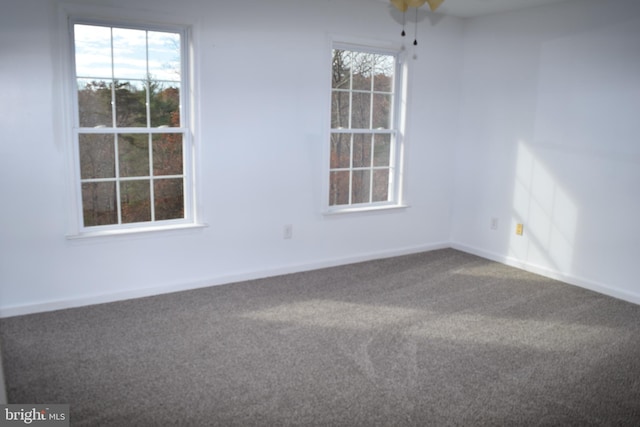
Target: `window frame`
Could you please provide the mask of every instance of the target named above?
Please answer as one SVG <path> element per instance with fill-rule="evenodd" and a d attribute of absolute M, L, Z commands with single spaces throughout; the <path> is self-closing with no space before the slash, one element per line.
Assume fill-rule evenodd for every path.
<path fill-rule="evenodd" d="M 62 69 L 65 89 L 65 105 L 64 114 L 68 116 L 65 134 L 68 141 L 70 178 L 72 205 L 70 209 L 71 222 L 67 238 L 77 238 L 129 234 L 133 233 L 182 229 L 207 226 L 198 222 L 196 198 L 195 163 L 196 153 L 193 134 L 195 122 L 193 108 L 196 103 L 194 85 L 193 39 L 191 26 L 160 21 L 148 22 L 144 19 L 118 17 L 119 13 L 108 13 L 97 15 L 94 10 L 89 13 L 75 13 L 66 9 L 61 12 L 66 30 L 64 44 L 66 52 Z M 176 127 L 151 127 L 148 117 L 146 127 L 108 127 L 102 128 L 80 127 L 74 26 L 77 24 L 139 30 L 154 32 L 164 32 L 178 34 L 180 38 L 180 75 L 179 84 L 180 124 Z M 149 136 L 149 151 L 154 136 L 158 134 L 180 134 L 182 138 L 182 164 L 183 218 L 126 223 L 121 221 L 121 212 L 117 212 L 117 223 L 85 226 L 83 207 L 79 139 L 81 134 L 105 134 L 113 137 L 117 146 L 118 135 L 127 134 L 143 134 Z M 146 177 L 150 184 L 150 204 L 154 203 L 152 190 L 154 179 L 166 179 L 170 177 L 155 178 L 150 170 L 150 175 Z M 115 175 L 113 180 L 118 188 L 120 183 L 136 179 Z M 121 200 L 117 199 L 117 206 L 120 207 Z"/>
<path fill-rule="evenodd" d="M 372 122 L 369 128 L 332 128 L 332 113 L 334 88 L 332 84 L 331 73 L 328 73 L 328 113 L 325 136 L 323 174 L 322 211 L 324 215 L 381 211 L 406 208 L 403 191 L 404 143 L 404 130 L 406 119 L 406 85 L 408 74 L 406 53 L 401 47 L 378 41 L 360 40 L 350 41 L 349 37 L 331 38 L 329 45 L 329 54 L 328 71 L 332 70 L 333 53 L 335 49 L 390 56 L 395 58 L 395 62 L 392 97 L 393 95 L 392 112 L 388 129 L 375 129 Z M 330 205 L 331 189 L 331 171 L 336 168 L 331 168 L 331 140 L 333 134 L 346 134 L 350 135 L 363 134 L 369 135 L 384 134 L 390 135 L 390 156 L 389 167 L 392 171 L 389 176 L 389 195 L 388 200 L 384 201 L 360 203 L 352 203 L 352 178 L 349 184 L 349 204 Z M 371 170 L 371 175 L 369 179 L 373 180 L 373 171 L 377 169 L 373 164 L 369 167 L 362 168 L 353 166 L 353 158 L 351 155 L 348 171 L 361 170 Z M 372 159 L 374 154 L 372 149 L 371 155 Z M 374 95 L 375 90 L 369 92 Z M 349 149 L 353 150 L 353 143 Z M 351 88 L 348 92 L 353 93 Z"/>

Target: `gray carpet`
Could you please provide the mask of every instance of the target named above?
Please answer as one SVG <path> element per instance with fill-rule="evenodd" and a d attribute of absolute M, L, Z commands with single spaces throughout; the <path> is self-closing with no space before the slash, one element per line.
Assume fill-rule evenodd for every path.
<path fill-rule="evenodd" d="M 140 299 L 0 320 L 0 330 L 9 402 L 24 403 L 70 403 L 72 425 L 101 426 L 276 426 L 545 425 L 640 425 L 640 306 L 634 305 L 449 249 Z"/>

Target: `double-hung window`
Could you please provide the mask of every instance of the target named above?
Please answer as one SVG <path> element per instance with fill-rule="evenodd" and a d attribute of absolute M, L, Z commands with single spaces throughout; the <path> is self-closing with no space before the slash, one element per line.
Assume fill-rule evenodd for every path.
<path fill-rule="evenodd" d="M 81 232 L 179 225 L 193 223 L 189 120 L 186 45 L 187 31 L 182 28 L 146 27 L 77 20 L 71 20 L 71 30 L 73 47 L 74 117 L 73 135 L 76 164 L 76 185 Z"/>
<path fill-rule="evenodd" d="M 398 205 L 400 189 L 398 183 L 399 165 L 398 142 L 398 113 L 399 61 L 396 53 L 373 51 L 335 45 L 332 51 L 331 121 L 330 138 L 329 183 L 329 211 L 335 211 L 381 207 Z"/>

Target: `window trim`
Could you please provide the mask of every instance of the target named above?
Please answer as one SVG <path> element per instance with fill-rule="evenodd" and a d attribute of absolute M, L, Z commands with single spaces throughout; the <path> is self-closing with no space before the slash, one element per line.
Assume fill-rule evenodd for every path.
<path fill-rule="evenodd" d="M 394 171 L 391 177 L 393 181 L 393 199 L 388 201 L 339 205 L 330 205 L 330 178 L 331 134 L 337 132 L 331 127 L 332 89 L 331 73 L 327 73 L 326 85 L 327 91 L 327 111 L 325 121 L 323 152 L 322 215 L 327 216 L 368 212 L 387 212 L 401 210 L 410 207 L 405 201 L 403 180 L 404 172 L 405 131 L 407 98 L 406 89 L 408 78 L 408 67 L 405 50 L 401 46 L 380 40 L 358 39 L 342 36 L 328 36 L 327 70 L 331 70 L 333 49 L 340 49 L 384 55 L 395 56 L 394 95 L 392 124 L 389 132 L 395 140 L 393 150 L 391 154 L 392 160 L 390 166 Z M 345 129 L 344 133 L 351 134 L 358 133 L 359 129 Z M 376 133 L 376 129 L 362 129 L 362 133 Z"/>
<path fill-rule="evenodd" d="M 134 16 L 128 11 L 118 9 L 71 5 L 62 5 L 59 10 L 60 23 L 63 29 L 61 36 L 62 55 L 60 55 L 62 88 L 64 135 L 67 156 L 68 204 L 68 230 L 66 234 L 67 239 L 90 237 L 133 234 L 171 230 L 181 230 L 208 226 L 199 221 L 200 216 L 196 195 L 197 191 L 196 168 L 197 151 L 194 138 L 196 122 L 196 117 L 194 107 L 197 103 L 195 85 L 195 61 L 192 53 L 194 49 L 193 26 L 185 24 L 178 24 L 160 19 L 148 22 L 154 16 Z M 74 24 L 82 24 L 178 33 L 181 38 L 181 70 L 180 87 L 181 121 L 180 126 L 168 129 L 181 134 L 183 139 L 183 177 L 184 217 L 178 219 L 89 226 L 84 225 L 78 139 L 79 132 L 85 133 L 89 128 L 80 128 L 78 121 L 77 85 L 76 81 Z M 128 128 L 122 133 L 139 132 L 154 134 L 154 128 L 133 128 Z M 117 135 L 118 128 L 108 128 L 110 134 Z"/>

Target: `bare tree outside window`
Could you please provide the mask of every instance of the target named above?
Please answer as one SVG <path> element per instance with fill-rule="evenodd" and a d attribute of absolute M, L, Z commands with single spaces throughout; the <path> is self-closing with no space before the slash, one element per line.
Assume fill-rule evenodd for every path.
<path fill-rule="evenodd" d="M 185 135 L 183 112 L 181 106 L 181 91 L 183 86 L 181 49 L 182 37 L 180 33 L 74 23 L 75 74 L 77 89 L 77 135 L 83 220 L 84 227 L 138 223 L 151 223 L 185 218 L 185 187 L 186 177 L 184 153 Z"/>
<path fill-rule="evenodd" d="M 396 57 L 392 55 L 345 49 L 334 49 L 332 59 L 332 77 L 329 206 L 358 205 L 391 202 L 394 196 L 392 189 L 393 175 L 396 169 L 392 163 L 395 137 L 394 116 L 393 106 L 395 101 Z"/>

